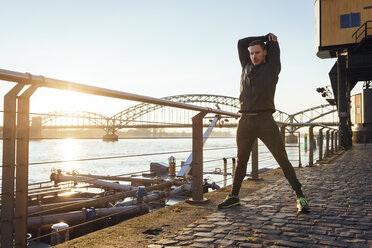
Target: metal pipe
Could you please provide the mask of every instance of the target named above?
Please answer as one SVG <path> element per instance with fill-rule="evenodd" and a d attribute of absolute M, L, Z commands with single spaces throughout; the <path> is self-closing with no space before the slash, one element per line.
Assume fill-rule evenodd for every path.
<path fill-rule="evenodd" d="M 29 121 L 30 98 L 36 90 L 37 86 L 31 86 L 18 97 L 17 133 L 16 160 L 16 190 L 15 213 L 15 247 L 22 248 L 27 246 L 27 227 L 28 183 L 29 142 L 29 127 L 30 119 Z"/>
<path fill-rule="evenodd" d="M 16 84 L 4 97 L 4 113 L 3 136 L 3 151 L 2 174 L 2 184 L 1 207 L 2 210 L 1 215 L 1 247 L 13 247 L 14 213 L 14 196 L 15 174 L 15 149 L 16 127 L 16 97 L 23 87 L 21 84 Z"/>
<path fill-rule="evenodd" d="M 39 227 L 43 225 L 47 225 L 56 223 L 60 222 L 71 223 L 82 223 L 87 221 L 87 217 L 85 211 L 78 211 L 74 212 L 56 214 L 39 216 L 28 217 L 28 228 L 34 228 Z M 96 215 L 94 216 L 100 217 L 113 214 L 118 213 L 125 211 L 125 215 L 131 215 L 138 214 L 142 212 L 148 211 L 148 209 L 145 205 L 141 204 L 142 205 L 130 206 L 118 207 L 98 209 L 95 210 Z"/>
<path fill-rule="evenodd" d="M 40 87 L 44 87 L 65 90 L 74 91 L 89 94 L 134 101 L 161 105 L 197 111 L 202 111 L 207 113 L 211 113 L 230 116 L 236 117 L 240 117 L 241 115 L 236 113 L 205 107 L 189 104 L 177 102 L 169 101 L 171 100 L 162 99 L 146 96 L 130 93 L 113 90 L 82 84 L 61 80 L 46 77 L 39 75 L 40 76 L 33 75 L 29 73 L 22 73 L 8 70 L 0 69 L 0 80 L 3 80 L 28 84 L 34 85 Z"/>
<path fill-rule="evenodd" d="M 178 194 L 184 191 L 185 189 L 185 185 L 183 185 L 174 189 L 169 192 L 165 191 L 160 191 L 153 193 L 150 194 L 142 198 L 142 202 L 148 203 L 148 202 L 160 200 L 160 199 L 168 197 L 173 197 Z M 136 205 L 138 202 L 137 198 L 132 200 L 117 204 L 117 206 L 127 206 Z"/>
<path fill-rule="evenodd" d="M 129 177 L 111 176 L 105 176 L 86 174 L 79 174 L 79 176 L 92 178 L 97 179 L 101 179 L 119 181 L 127 181 L 137 183 L 138 183 L 157 184 L 165 181 L 162 179 L 157 179 L 141 178 Z"/>
<path fill-rule="evenodd" d="M 128 185 L 123 185 L 116 183 L 109 182 L 97 179 L 93 179 L 88 177 L 78 176 L 68 175 L 58 174 L 54 174 L 54 178 L 53 179 L 57 181 L 69 181 L 86 182 L 95 185 L 104 187 L 109 188 L 120 190 L 128 191 L 129 190 L 137 190 L 138 187 L 136 187 Z"/>
<path fill-rule="evenodd" d="M 127 197 L 131 197 L 137 195 L 137 190 L 131 190 L 133 191 L 128 191 L 114 194 L 99 198 L 80 202 L 70 202 L 65 205 L 59 207 L 54 209 L 48 209 L 32 213 L 31 215 L 39 214 L 43 213 L 50 212 L 53 210 L 60 211 L 70 211 L 85 207 L 100 206 L 105 206 L 109 203 L 111 202 L 113 203 L 118 201 L 123 200 Z M 171 182 L 165 182 L 160 184 L 149 186 L 145 188 L 147 192 L 150 192 L 154 190 L 158 190 L 171 187 L 174 184 Z"/>

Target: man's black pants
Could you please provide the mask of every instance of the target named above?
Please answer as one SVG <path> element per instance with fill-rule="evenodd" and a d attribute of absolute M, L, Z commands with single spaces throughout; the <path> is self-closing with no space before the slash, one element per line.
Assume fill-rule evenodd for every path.
<path fill-rule="evenodd" d="M 252 146 L 256 138 L 259 138 L 268 148 L 282 169 L 284 174 L 297 196 L 302 196 L 303 194 L 301 189 L 301 185 L 298 180 L 295 172 L 290 162 L 289 162 L 284 143 L 280 134 L 279 129 L 274 120 L 270 112 L 263 112 L 256 115 L 243 114 L 239 122 L 237 133 L 237 137 L 238 161 L 233 182 L 233 187 L 230 195 L 238 196 L 242 182 L 246 174 L 247 164 L 252 148 Z"/>

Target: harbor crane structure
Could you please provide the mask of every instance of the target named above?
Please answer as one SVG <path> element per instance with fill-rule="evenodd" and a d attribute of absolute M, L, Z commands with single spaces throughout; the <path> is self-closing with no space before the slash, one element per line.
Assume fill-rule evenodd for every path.
<path fill-rule="evenodd" d="M 357 140 L 359 136 L 363 136 L 365 141 L 372 141 L 372 89 L 370 86 L 372 79 L 372 0 L 315 0 L 316 29 L 316 36 L 317 56 L 322 59 L 333 58 L 338 58 L 329 73 L 333 93 L 338 111 L 340 123 L 340 145 L 347 149 L 352 146 L 352 139 Z M 362 99 L 363 108 L 358 108 L 363 111 L 361 114 L 362 118 L 358 126 L 354 126 L 354 135 L 352 131 L 352 126 L 350 106 L 351 98 L 350 92 L 358 82 L 364 82 L 363 96 Z"/>

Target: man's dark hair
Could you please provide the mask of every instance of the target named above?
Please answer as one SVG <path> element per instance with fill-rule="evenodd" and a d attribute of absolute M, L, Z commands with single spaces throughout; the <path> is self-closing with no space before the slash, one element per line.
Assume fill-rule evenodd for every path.
<path fill-rule="evenodd" d="M 252 41 L 250 44 L 249 42 L 249 47 L 257 45 L 260 45 L 263 50 L 267 50 L 266 46 L 264 42 L 260 40 L 256 40 Z"/>

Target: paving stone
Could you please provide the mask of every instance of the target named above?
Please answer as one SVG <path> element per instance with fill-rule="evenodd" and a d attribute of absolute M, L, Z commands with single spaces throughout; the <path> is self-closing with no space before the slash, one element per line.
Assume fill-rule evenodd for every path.
<path fill-rule="evenodd" d="M 320 243 L 318 244 L 325 245 L 340 247 L 348 247 L 348 244 L 344 242 L 340 241 L 332 241 L 326 240 L 322 240 L 318 242 Z"/>
<path fill-rule="evenodd" d="M 232 230 L 234 230 L 234 228 L 230 226 L 231 227 L 225 227 L 217 228 L 210 231 L 213 233 L 221 233 L 226 234 L 230 232 Z"/>
<path fill-rule="evenodd" d="M 196 237 L 208 237 L 208 238 L 213 236 L 215 234 L 211 232 L 198 232 L 193 235 Z"/>
<path fill-rule="evenodd" d="M 189 236 L 185 236 L 181 235 L 174 238 L 180 241 L 181 241 L 191 240 L 195 237 L 190 235 Z"/>
<path fill-rule="evenodd" d="M 220 240 L 216 240 L 214 243 L 214 244 L 221 245 L 223 247 L 229 246 L 234 244 L 235 241 L 231 240 L 223 239 L 218 239 Z"/>
<path fill-rule="evenodd" d="M 194 243 L 190 245 L 190 247 L 205 248 L 209 248 L 209 247 L 213 248 L 214 246 L 213 245 L 209 245 L 204 243 Z"/>
<path fill-rule="evenodd" d="M 177 244 L 178 242 L 177 240 L 163 239 L 156 242 L 158 244 L 166 245 L 170 245 Z"/>
<path fill-rule="evenodd" d="M 255 248 L 262 248 L 263 246 L 262 244 L 248 243 L 239 243 L 239 247 Z"/>
<path fill-rule="evenodd" d="M 288 241 L 280 240 L 276 240 L 274 243 L 274 244 L 282 246 L 291 247 L 301 248 L 304 247 L 304 244 Z"/>
<path fill-rule="evenodd" d="M 230 234 L 224 237 L 224 238 L 229 240 L 242 241 L 246 241 L 247 239 L 247 237 L 238 235 L 232 235 Z"/>
<path fill-rule="evenodd" d="M 207 228 L 199 227 L 200 226 L 196 227 L 192 230 L 195 232 L 209 232 L 213 229 L 211 228 Z"/>
<path fill-rule="evenodd" d="M 212 243 L 217 239 L 213 238 L 197 238 L 193 241 L 197 242 L 204 243 Z"/>

